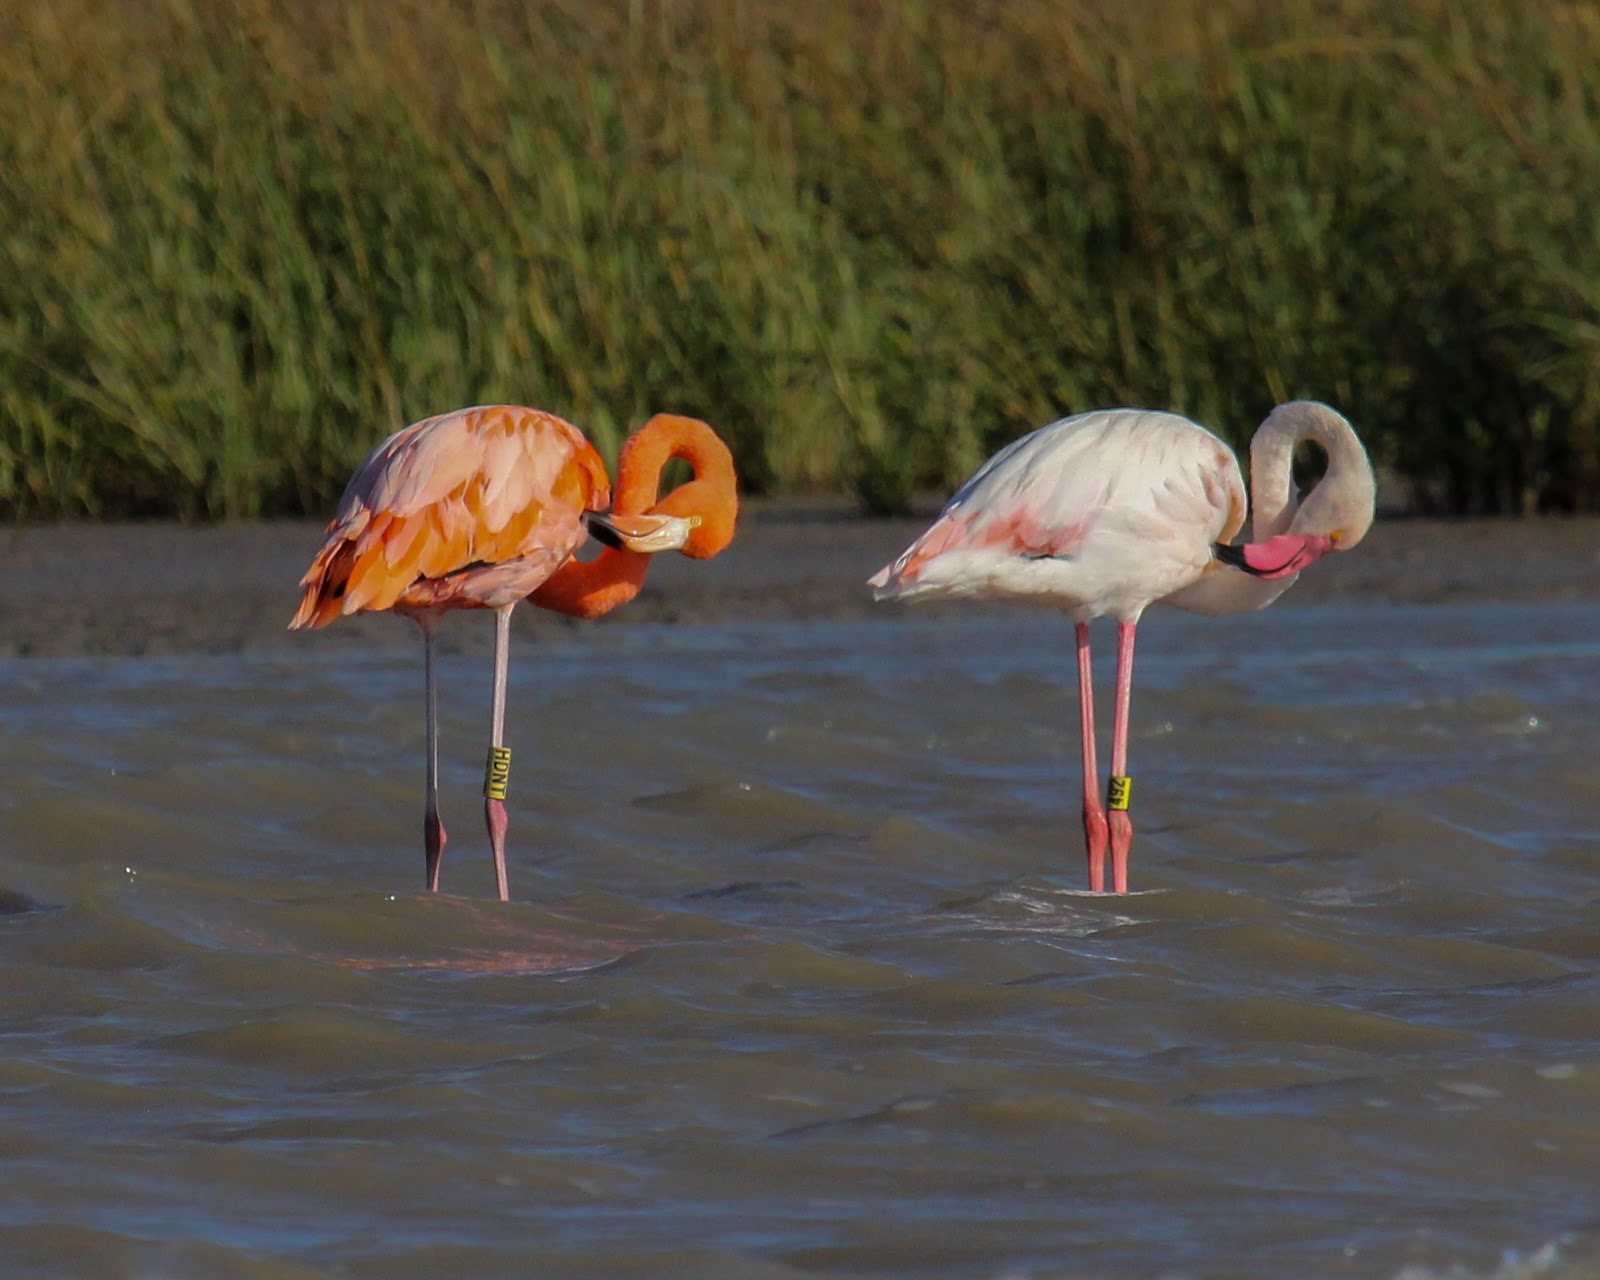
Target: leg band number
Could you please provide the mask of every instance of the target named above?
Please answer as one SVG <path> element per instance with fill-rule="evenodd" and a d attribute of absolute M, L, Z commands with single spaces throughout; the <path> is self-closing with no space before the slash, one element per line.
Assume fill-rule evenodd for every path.
<path fill-rule="evenodd" d="M 489 799 L 504 801 L 508 794 L 511 751 L 510 747 L 500 746 L 489 748 L 486 766 L 484 786 L 484 796 Z"/>
<path fill-rule="evenodd" d="M 1125 811 L 1130 807 L 1132 779 L 1129 775 L 1111 775 L 1109 781 L 1107 806 L 1109 810 Z"/>

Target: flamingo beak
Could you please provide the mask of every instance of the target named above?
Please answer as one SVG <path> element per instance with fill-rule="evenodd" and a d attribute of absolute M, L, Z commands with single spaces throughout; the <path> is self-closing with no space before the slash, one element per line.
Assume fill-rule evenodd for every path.
<path fill-rule="evenodd" d="M 625 515 L 610 513 L 587 512 L 584 518 L 589 533 L 604 545 L 643 554 L 650 554 L 681 549 L 701 520 L 700 516 L 680 517 L 647 514 Z"/>
<path fill-rule="evenodd" d="M 1276 579 L 1296 573 L 1332 549 L 1336 540 L 1325 535 L 1301 534 L 1277 535 L 1263 543 L 1234 546 L 1219 544 L 1212 548 L 1218 560 L 1259 578 Z"/>

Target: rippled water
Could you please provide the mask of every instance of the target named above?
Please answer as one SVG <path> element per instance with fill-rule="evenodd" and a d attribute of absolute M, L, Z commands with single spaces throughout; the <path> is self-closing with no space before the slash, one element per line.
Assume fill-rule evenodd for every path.
<path fill-rule="evenodd" d="M 0 1251 L 7 1276 L 295 1277 L 582 1276 L 1584 1276 L 1600 1268 L 1600 608 L 1558 604 L 1509 607 L 1294 606 L 1223 622 L 1152 613 L 1140 637 L 1131 762 L 1137 780 L 1131 897 L 1083 894 L 1070 626 L 1054 617 L 1001 613 L 796 625 L 598 627 L 516 647 L 508 737 L 514 747 L 511 905 L 493 904 L 478 796 L 488 675 L 475 655 L 443 667 L 446 897 L 420 896 L 420 662 L 416 655 L 334 653 L 308 637 L 300 658 L 0 663 L 0 939 L 7 974 L 0 1037 Z M 1111 632 L 1097 633 L 1108 696 Z"/>

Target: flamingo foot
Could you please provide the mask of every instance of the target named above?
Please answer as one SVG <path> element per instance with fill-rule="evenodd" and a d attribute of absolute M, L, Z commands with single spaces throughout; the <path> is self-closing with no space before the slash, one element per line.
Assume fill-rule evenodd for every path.
<path fill-rule="evenodd" d="M 427 891 L 437 893 L 442 852 L 447 842 L 447 836 L 437 812 L 430 809 L 425 816 L 424 830 L 425 838 L 425 881 Z"/>
<path fill-rule="evenodd" d="M 1089 890 L 1097 893 L 1104 892 L 1104 864 L 1108 841 L 1108 829 L 1106 813 L 1097 805 L 1092 806 L 1086 804 L 1083 813 L 1088 869 Z"/>
<path fill-rule="evenodd" d="M 508 881 L 504 849 L 509 822 L 502 801 L 490 797 L 485 802 L 485 816 L 495 867 L 498 896 L 501 902 L 509 901 Z"/>

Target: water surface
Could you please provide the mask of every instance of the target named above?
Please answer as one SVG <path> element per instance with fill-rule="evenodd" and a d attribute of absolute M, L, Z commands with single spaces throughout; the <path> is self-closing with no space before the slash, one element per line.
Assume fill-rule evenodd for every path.
<path fill-rule="evenodd" d="M 422 896 L 419 655 L 304 646 L 287 656 L 0 662 L 0 942 L 7 970 L 0 1036 L 0 1243 L 10 1276 L 658 1277 L 1591 1276 L 1600 1268 L 1600 607 L 1570 603 L 1411 607 L 1347 602 L 1217 621 L 1153 612 L 1141 632 L 1134 697 L 1134 895 L 1083 893 L 1070 625 L 1032 614 L 597 628 L 518 640 L 512 671 L 511 905 L 493 903 L 479 797 L 488 676 L 478 651 L 443 662 L 444 896 Z M 1104 729 L 1109 727 L 1111 631 L 1098 632 Z"/>

